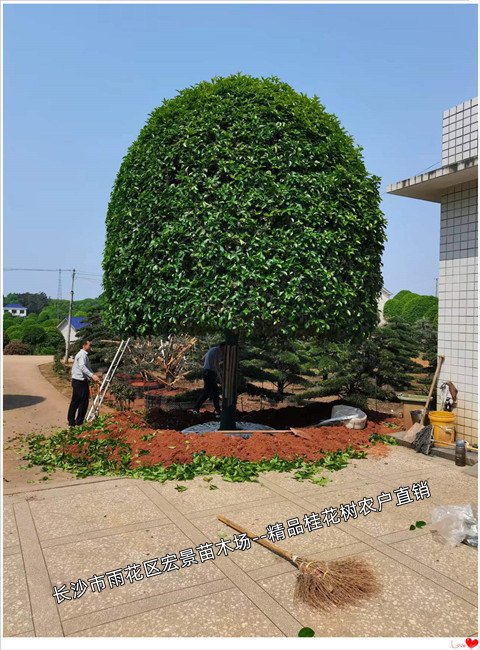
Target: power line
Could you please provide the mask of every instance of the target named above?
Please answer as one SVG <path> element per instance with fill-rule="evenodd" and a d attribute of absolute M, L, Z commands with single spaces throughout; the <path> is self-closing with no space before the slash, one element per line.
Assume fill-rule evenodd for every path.
<path fill-rule="evenodd" d="M 86 277 L 80 275 L 76 275 L 76 278 L 93 283 L 97 285 L 102 283 L 101 279 L 92 278 Z"/>
<path fill-rule="evenodd" d="M 79 271 L 77 272 L 84 276 L 95 277 L 100 278 L 104 276 L 102 274 L 98 274 L 87 272 Z"/>
<path fill-rule="evenodd" d="M 42 272 L 53 272 L 57 273 L 66 272 L 73 272 L 73 269 L 50 269 L 28 268 L 12 268 L 11 267 L 2 269 L 5 271 L 19 271 Z M 98 274 L 89 272 L 77 271 L 83 276 L 87 276 L 91 277 L 102 278 L 102 274 Z"/>
<path fill-rule="evenodd" d="M 73 272 L 73 269 L 48 269 L 28 268 L 5 268 L 2 270 L 7 271 L 24 271 L 45 272 L 53 272 L 58 273 L 59 271 L 68 272 Z"/>

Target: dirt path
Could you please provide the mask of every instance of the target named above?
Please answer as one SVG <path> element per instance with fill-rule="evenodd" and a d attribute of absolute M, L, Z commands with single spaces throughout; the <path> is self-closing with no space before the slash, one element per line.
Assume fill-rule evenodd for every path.
<path fill-rule="evenodd" d="M 27 464 L 22 459 L 23 451 L 19 437 L 32 432 L 40 432 L 45 434 L 67 425 L 66 417 L 69 399 L 56 390 L 41 374 L 38 366 L 54 361 L 52 356 L 3 356 L 4 395 L 3 400 L 3 440 L 4 486 L 11 488 L 24 486 L 28 483 L 42 481 L 45 474 L 38 467 L 18 469 Z M 63 480 L 74 477 L 62 470 L 50 475 L 49 481 Z"/>

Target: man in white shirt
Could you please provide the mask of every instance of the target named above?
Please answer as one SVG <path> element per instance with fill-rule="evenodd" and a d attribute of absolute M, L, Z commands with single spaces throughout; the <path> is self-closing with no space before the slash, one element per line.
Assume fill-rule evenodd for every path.
<path fill-rule="evenodd" d="M 221 374 L 220 365 L 223 359 L 225 343 L 221 342 L 218 346 L 214 346 L 209 349 L 204 358 L 204 365 L 203 374 L 204 388 L 195 405 L 193 411 L 194 414 L 198 414 L 200 408 L 207 399 L 211 398 L 214 404 L 216 417 L 220 415 L 220 401 L 219 397 L 220 393 L 218 383 L 220 380 Z"/>
<path fill-rule="evenodd" d="M 88 357 L 88 353 L 91 348 L 91 341 L 85 340 L 82 344 L 80 351 L 76 354 L 72 368 L 72 384 L 73 392 L 71 401 L 68 412 L 68 423 L 71 427 L 83 424 L 88 407 L 89 399 L 89 380 L 91 379 L 96 382 L 101 383 L 99 377 L 93 373 Z"/>

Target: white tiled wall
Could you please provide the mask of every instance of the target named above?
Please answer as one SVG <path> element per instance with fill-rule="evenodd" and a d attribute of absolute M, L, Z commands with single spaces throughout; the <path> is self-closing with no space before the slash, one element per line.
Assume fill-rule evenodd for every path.
<path fill-rule="evenodd" d="M 443 112 L 442 147 L 442 165 L 447 165 L 467 159 L 478 155 L 478 97 L 462 103 L 455 107 Z"/>
<path fill-rule="evenodd" d="M 445 380 L 451 380 L 459 391 L 457 408 L 455 409 L 457 437 L 461 437 L 471 442 L 478 443 L 477 419 L 478 372 L 477 367 L 477 268 L 478 255 L 477 236 L 478 181 L 474 181 L 451 187 L 441 199 L 440 274 L 438 283 L 439 309 L 438 352 L 446 357 L 440 376 L 439 387 Z"/>

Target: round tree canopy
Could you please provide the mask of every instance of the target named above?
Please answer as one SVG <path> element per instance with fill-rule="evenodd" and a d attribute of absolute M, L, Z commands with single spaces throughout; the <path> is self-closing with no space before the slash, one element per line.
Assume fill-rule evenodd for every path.
<path fill-rule="evenodd" d="M 385 237 L 385 220 L 379 208 L 379 179 L 366 171 L 361 152 L 333 114 L 327 113 L 317 97 L 310 98 L 275 78 L 259 79 L 239 74 L 187 88 L 155 110 L 124 158 L 114 186 L 107 214 L 107 236 L 103 262 L 105 291 L 109 321 L 121 332 L 138 335 L 186 332 L 197 334 L 241 329 L 246 335 L 289 336 L 324 335 L 335 337 L 353 336 L 376 325 L 377 299 L 382 286 L 381 259 Z"/>

